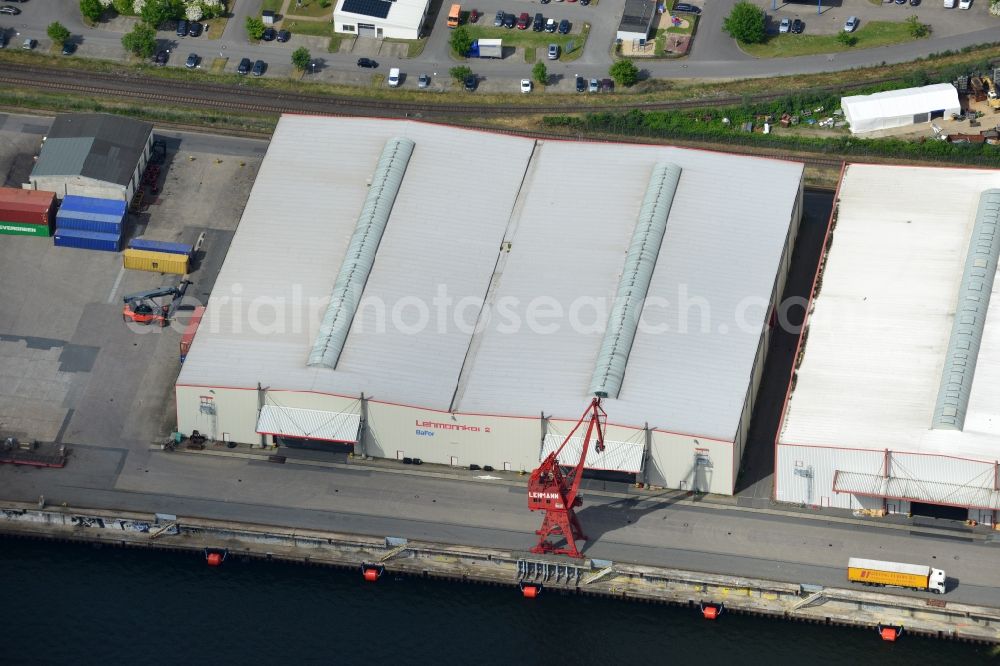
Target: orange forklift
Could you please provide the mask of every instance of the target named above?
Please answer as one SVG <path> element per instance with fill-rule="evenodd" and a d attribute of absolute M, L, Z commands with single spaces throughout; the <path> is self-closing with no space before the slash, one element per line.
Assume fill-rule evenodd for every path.
<path fill-rule="evenodd" d="M 169 324 L 191 281 L 183 279 L 178 286 L 165 286 L 155 289 L 132 293 L 123 297 L 124 305 L 122 313 L 123 321 L 136 323 L 144 325 L 156 324 L 163 328 Z M 156 301 L 169 296 L 169 301 Z"/>

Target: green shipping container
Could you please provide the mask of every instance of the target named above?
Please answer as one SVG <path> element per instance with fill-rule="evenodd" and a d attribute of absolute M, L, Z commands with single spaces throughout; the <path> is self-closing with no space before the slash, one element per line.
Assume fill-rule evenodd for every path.
<path fill-rule="evenodd" d="M 31 224 L 16 222 L 10 222 L 0 221 L 0 234 L 9 235 L 51 236 L 50 228 L 48 226 Z"/>

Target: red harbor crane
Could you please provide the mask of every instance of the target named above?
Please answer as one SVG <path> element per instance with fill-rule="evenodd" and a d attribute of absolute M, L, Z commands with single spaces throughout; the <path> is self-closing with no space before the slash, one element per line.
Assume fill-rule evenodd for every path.
<path fill-rule="evenodd" d="M 559 447 L 548 455 L 532 473 L 528 485 L 528 506 L 531 511 L 544 510 L 545 515 L 541 528 L 535 532 L 539 537 L 538 543 L 530 552 L 538 554 L 559 554 L 577 558 L 583 557 L 577 546 L 577 540 L 587 540 L 573 509 L 582 505 L 579 490 L 588 449 L 592 441 L 595 450 L 599 453 L 605 449 L 604 434 L 607 415 L 601 406 L 600 398 L 594 398 L 584 413 Z M 570 441 L 585 422 L 587 423 L 586 433 L 583 438 L 579 460 L 571 464 L 559 464 L 560 456 Z M 550 538 L 561 537 L 565 540 L 565 545 L 560 547 Z"/>

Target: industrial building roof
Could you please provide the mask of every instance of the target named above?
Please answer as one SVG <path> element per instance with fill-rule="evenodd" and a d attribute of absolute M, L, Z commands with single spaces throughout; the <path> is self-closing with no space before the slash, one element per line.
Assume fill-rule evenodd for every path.
<path fill-rule="evenodd" d="M 30 176 L 81 176 L 124 186 L 128 185 L 146 145 L 153 128 L 152 124 L 120 116 L 107 114 L 64 114 L 55 118 Z"/>
<path fill-rule="evenodd" d="M 619 397 L 605 403 L 612 422 L 731 440 L 737 430 L 757 348 L 801 182 L 802 164 L 664 147 L 534 140 L 405 121 L 287 116 L 279 122 L 196 338 L 178 380 L 179 384 L 309 390 L 459 412 L 575 419 L 586 401 L 612 303 L 654 166 L 668 161 L 681 169 L 641 322 L 631 348 Z M 357 224 L 384 148 L 398 136 L 414 143 L 350 329 L 335 368 L 306 366 L 349 245 L 369 227 Z M 592 175 L 570 166 L 602 164 Z"/>
<path fill-rule="evenodd" d="M 1000 419 L 996 418 L 1000 394 L 1000 301 L 995 294 L 1000 284 L 994 280 L 977 359 L 975 365 L 963 429 L 932 429 L 943 369 L 955 360 L 947 354 L 981 194 L 1000 185 L 1000 171 L 850 165 L 841 184 L 832 241 L 804 343 L 804 354 L 787 408 L 780 439 L 781 443 L 941 454 L 995 460 L 1000 442 Z"/>

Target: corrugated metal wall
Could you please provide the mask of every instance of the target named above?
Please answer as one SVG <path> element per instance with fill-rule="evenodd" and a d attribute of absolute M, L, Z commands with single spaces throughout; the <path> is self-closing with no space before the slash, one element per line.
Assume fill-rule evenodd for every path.
<path fill-rule="evenodd" d="M 365 411 L 367 427 L 358 452 L 380 458 L 415 457 L 429 463 L 492 466 L 498 470 L 530 471 L 538 465 L 544 426 L 541 419 L 451 414 L 405 406 L 368 401 Z M 646 462 L 646 480 L 653 485 L 731 495 L 733 479 L 733 443 L 654 431 L 650 434 L 651 450 Z M 260 444 L 262 439 L 255 431 L 260 397 L 256 389 L 210 388 L 178 385 L 176 389 L 178 430 L 186 435 L 196 429 L 213 439 Z M 264 400 L 278 406 L 355 413 L 362 411 L 360 398 L 291 391 L 265 391 Z M 605 433 L 609 440 L 644 442 L 647 436 L 644 430 L 611 425 Z M 549 434 L 566 436 L 575 422 L 546 420 L 544 427 Z"/>
<path fill-rule="evenodd" d="M 858 497 L 845 493 L 832 493 L 834 473 L 838 470 L 883 475 L 886 457 L 884 451 L 865 451 L 824 447 L 778 445 L 776 465 L 776 500 L 784 502 L 854 509 L 878 509 L 883 507 L 883 499 Z M 939 482 L 993 489 L 995 469 L 993 463 L 917 453 L 889 452 L 889 475 L 931 482 Z M 892 513 L 908 513 L 909 502 L 902 500 L 889 500 L 887 508 Z M 969 516 L 980 515 L 980 511 L 971 511 Z M 974 518 L 980 522 L 988 522 L 980 518 Z"/>
<path fill-rule="evenodd" d="M 806 447 L 778 445 L 775 480 L 777 500 L 790 503 L 836 507 L 850 509 L 864 508 L 852 495 L 832 492 L 834 475 L 838 469 L 874 474 L 881 474 L 883 470 L 884 453 L 877 451 L 864 451 L 818 447 Z"/>
<path fill-rule="evenodd" d="M 652 445 L 648 467 L 648 483 L 670 488 L 731 495 L 733 490 L 733 443 L 710 440 L 688 436 L 654 431 L 652 435 Z"/>

